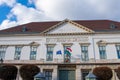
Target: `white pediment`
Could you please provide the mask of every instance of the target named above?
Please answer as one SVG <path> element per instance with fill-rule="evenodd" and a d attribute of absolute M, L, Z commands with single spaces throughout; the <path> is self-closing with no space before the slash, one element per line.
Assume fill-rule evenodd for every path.
<path fill-rule="evenodd" d="M 88 32 L 84 30 L 78 27 L 77 27 L 74 25 L 70 23 L 65 23 L 61 25 L 58 25 L 60 26 L 48 32 L 49 34 L 62 33 L 79 33 Z"/>
<path fill-rule="evenodd" d="M 89 33 L 94 32 L 92 30 L 88 29 L 88 28 L 74 22 L 70 21 L 63 21 L 54 26 L 44 32 L 44 33 L 51 34 L 59 34 L 63 33 L 61 34 L 66 33 L 64 34 L 69 33 Z"/>

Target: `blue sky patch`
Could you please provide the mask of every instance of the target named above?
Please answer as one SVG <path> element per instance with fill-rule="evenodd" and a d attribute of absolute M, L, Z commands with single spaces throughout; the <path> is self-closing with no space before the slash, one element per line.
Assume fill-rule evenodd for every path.
<path fill-rule="evenodd" d="M 3 5 L 1 5 L 0 8 L 0 14 L 3 14 L 1 15 L 0 16 L 0 24 L 5 18 L 6 20 L 7 16 L 9 13 L 11 9 L 10 7 Z"/>
<path fill-rule="evenodd" d="M 26 7 L 30 7 L 35 8 L 35 5 L 33 4 L 29 4 L 28 0 L 17 0 L 17 3 L 19 3 L 26 6 Z"/>

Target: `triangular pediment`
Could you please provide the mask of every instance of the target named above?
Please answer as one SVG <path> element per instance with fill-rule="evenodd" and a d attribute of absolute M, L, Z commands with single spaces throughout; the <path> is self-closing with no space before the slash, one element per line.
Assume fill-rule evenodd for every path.
<path fill-rule="evenodd" d="M 93 33 L 94 31 L 90 29 L 89 29 L 86 27 L 81 25 L 69 20 L 65 20 L 53 26 L 45 31 L 44 32 L 44 33 L 49 34 L 61 34 L 61 33 L 63 34 L 66 33 L 64 34 L 69 33 Z"/>

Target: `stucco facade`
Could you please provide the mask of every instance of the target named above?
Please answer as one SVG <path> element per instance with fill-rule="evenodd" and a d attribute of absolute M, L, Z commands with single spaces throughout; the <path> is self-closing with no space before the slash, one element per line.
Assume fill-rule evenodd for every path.
<path fill-rule="evenodd" d="M 0 46 L 6 46 L 5 55 L 5 57 L 2 56 L 0 57 L 4 59 L 4 64 L 11 64 L 17 66 L 18 70 L 19 69 L 21 65 L 28 64 L 35 64 L 39 67 L 41 72 L 43 72 L 46 68 L 48 71 L 48 69 L 52 70 L 52 80 L 60 80 L 59 76 L 61 76 L 60 74 L 60 70 L 62 73 L 62 70 L 73 70 L 75 74 L 75 78 L 70 80 L 83 80 L 83 73 L 87 71 L 89 72 L 93 70 L 95 67 L 100 66 L 107 66 L 111 68 L 113 72 L 113 76 L 112 80 L 118 80 L 118 79 L 114 70 L 120 66 L 120 62 L 118 53 L 117 52 L 117 44 L 119 47 L 120 43 L 120 32 L 118 31 L 108 31 L 97 32 L 84 26 L 68 20 L 68 21 L 65 20 L 51 27 L 40 33 L 32 33 L 34 34 L 28 33 L 16 33 L 8 34 L 0 34 Z M 69 63 L 65 62 L 65 54 L 64 50 L 65 50 L 64 46 L 68 45 L 72 50 Z M 15 60 L 15 53 L 16 49 L 14 48 L 17 46 L 22 46 L 20 54 L 20 58 L 19 60 Z M 52 45 L 53 47 L 52 57 L 49 57 L 53 59 L 51 60 L 47 60 L 47 54 L 48 49 L 47 49 L 49 45 Z M 35 59 L 31 60 L 30 61 L 31 50 L 31 46 L 37 46 L 36 50 Z M 104 46 L 105 48 L 105 55 L 104 53 L 101 57 L 100 50 L 100 46 Z M 88 47 L 87 48 L 87 54 L 85 57 L 83 49 L 82 51 L 82 46 Z M 17 80 L 21 80 L 21 78 L 18 71 L 18 73 Z M 62 52 L 59 54 L 56 53 L 60 50 Z M 102 56 L 106 56 L 107 57 L 104 57 Z"/>

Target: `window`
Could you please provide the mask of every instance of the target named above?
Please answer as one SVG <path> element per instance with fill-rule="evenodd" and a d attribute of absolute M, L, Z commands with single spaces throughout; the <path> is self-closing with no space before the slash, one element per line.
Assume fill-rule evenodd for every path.
<path fill-rule="evenodd" d="M 37 48 L 37 46 L 31 46 L 30 49 L 31 47 L 30 56 L 30 60 L 36 60 Z"/>
<path fill-rule="evenodd" d="M 116 45 L 116 47 L 118 59 L 120 59 L 120 45 Z"/>
<path fill-rule="evenodd" d="M 53 55 L 54 45 L 47 45 L 47 51 L 46 60 L 48 61 L 52 61 L 53 59 Z"/>
<path fill-rule="evenodd" d="M 7 46 L 0 46 L 0 60 L 1 58 L 4 59 L 5 58 L 5 54 L 6 52 Z"/>
<path fill-rule="evenodd" d="M 17 46 L 16 45 L 15 50 L 14 60 L 20 60 L 20 58 L 22 46 Z"/>
<path fill-rule="evenodd" d="M 99 47 L 100 59 L 106 59 L 107 58 L 106 53 L 106 46 L 104 45 L 100 45 Z"/>
<path fill-rule="evenodd" d="M 82 77 L 81 76 L 82 80 L 85 80 L 85 77 L 89 74 L 90 70 L 89 69 L 87 70 L 88 69 L 83 69 L 82 71 L 81 69 Z"/>
<path fill-rule="evenodd" d="M 70 48 L 72 46 L 68 44 L 69 45 L 64 45 L 64 62 L 66 63 L 70 63 L 71 59 L 71 55 L 67 54 L 67 50 L 66 52 L 67 48 Z"/>
<path fill-rule="evenodd" d="M 52 80 L 52 70 L 46 70 L 44 71 L 45 75 L 45 80 Z"/>
<path fill-rule="evenodd" d="M 82 51 L 81 55 L 82 61 L 88 61 L 89 60 L 88 53 L 88 46 L 86 45 L 81 45 L 81 53 Z"/>

